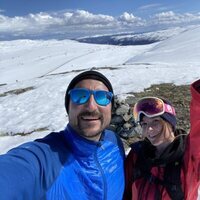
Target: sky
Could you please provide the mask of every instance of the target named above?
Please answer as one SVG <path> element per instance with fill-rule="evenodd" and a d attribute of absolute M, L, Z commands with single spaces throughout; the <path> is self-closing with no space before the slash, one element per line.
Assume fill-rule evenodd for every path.
<path fill-rule="evenodd" d="M 170 0 L 166 1 L 162 0 L 113 0 L 83 0 L 58 0 L 60 1 L 52 0 L 45 0 L 41 1 L 37 0 L 17 0 L 19 1 L 13 0 L 1 0 L 0 5 L 2 12 L 7 16 L 23 16 L 32 13 L 32 14 L 42 12 L 56 12 L 64 10 L 77 10 L 75 9 L 84 10 L 96 14 L 103 14 L 107 15 L 118 16 L 125 12 L 137 13 L 138 15 L 143 16 L 149 13 L 149 14 L 161 12 L 166 11 L 173 11 L 181 14 L 187 12 L 192 13 L 199 12 L 200 6 L 200 2 L 196 0 Z"/>
<path fill-rule="evenodd" d="M 184 26 L 190 24 L 200 24 L 200 1 L 196 0 L 170 0 L 166 1 L 162 0 L 157 1 L 153 0 L 149 1 L 145 0 L 68 0 L 41 0 L 0 0 L 0 40 L 16 39 L 23 38 L 46 38 L 74 38 L 94 35 L 99 34 L 109 34 L 125 32 L 134 32 L 149 31 L 157 29 L 162 29 L 174 26 Z"/>
<path fill-rule="evenodd" d="M 153 84 L 166 83 L 173 83 L 177 85 L 190 84 L 200 78 L 200 25 L 183 30 L 169 38 L 159 42 L 147 45 L 125 46 L 102 45 L 81 43 L 70 40 L 48 40 L 44 41 L 38 40 L 26 40 L 0 41 L 1 50 L 0 55 L 0 149 L 0 154 L 4 153 L 13 147 L 22 143 L 45 135 L 52 131 L 58 131 L 64 129 L 68 121 L 64 105 L 64 98 L 66 89 L 72 78 L 82 71 L 96 67 L 95 68 L 106 76 L 111 81 L 115 93 L 118 97 L 123 98 L 129 93 L 142 91 L 146 88 Z M 28 90 L 17 95 L 13 91 L 23 91 L 24 89 Z M 26 136 L 21 136 L 16 134 L 23 134 Z"/>

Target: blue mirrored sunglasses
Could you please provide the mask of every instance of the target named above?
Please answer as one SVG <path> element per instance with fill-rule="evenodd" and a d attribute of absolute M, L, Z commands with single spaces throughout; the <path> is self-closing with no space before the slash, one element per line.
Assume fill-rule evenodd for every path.
<path fill-rule="evenodd" d="M 70 100 L 71 98 L 72 102 L 78 105 L 85 104 L 89 99 L 91 95 L 93 95 L 95 100 L 98 105 L 102 106 L 106 106 L 111 102 L 113 97 L 113 93 L 108 91 L 100 90 L 91 90 L 84 88 L 73 88 L 75 89 L 71 89 L 68 94 L 70 95 Z"/>

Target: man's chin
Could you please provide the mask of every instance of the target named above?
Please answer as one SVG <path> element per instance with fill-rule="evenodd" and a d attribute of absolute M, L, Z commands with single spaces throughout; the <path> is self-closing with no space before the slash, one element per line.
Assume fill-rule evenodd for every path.
<path fill-rule="evenodd" d="M 96 130 L 92 129 L 93 130 L 89 129 L 85 129 L 83 130 L 82 128 L 82 134 L 81 135 L 85 138 L 86 138 L 90 140 L 99 140 L 101 135 L 102 130 L 100 129 L 94 129 Z"/>

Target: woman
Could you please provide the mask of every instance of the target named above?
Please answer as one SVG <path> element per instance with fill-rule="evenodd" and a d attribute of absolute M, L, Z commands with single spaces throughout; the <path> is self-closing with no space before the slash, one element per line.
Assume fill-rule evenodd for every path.
<path fill-rule="evenodd" d="M 192 97 L 191 106 L 191 130 L 189 136 L 182 130 L 176 130 L 176 118 L 175 109 L 168 101 L 154 97 L 146 97 L 138 101 L 134 107 L 134 118 L 140 123 L 144 140 L 131 145 L 131 150 L 127 157 L 125 166 L 126 178 L 126 187 L 124 195 L 125 200 L 131 199 L 134 200 L 171 200 L 195 200 L 198 196 L 198 188 L 200 184 L 200 79 L 191 85 L 191 93 Z"/>

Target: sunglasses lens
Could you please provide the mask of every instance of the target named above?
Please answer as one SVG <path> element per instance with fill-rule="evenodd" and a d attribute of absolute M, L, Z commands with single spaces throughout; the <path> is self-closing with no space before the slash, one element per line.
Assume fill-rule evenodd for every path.
<path fill-rule="evenodd" d="M 75 88 L 69 91 L 70 97 L 74 104 L 80 105 L 86 103 L 89 99 L 92 93 L 94 96 L 94 98 L 97 104 L 102 106 L 106 106 L 107 105 L 111 102 L 113 95 L 111 92 L 98 90 L 90 90 L 83 88 Z"/>
<path fill-rule="evenodd" d="M 70 97 L 73 102 L 73 103 L 78 104 L 78 105 L 83 104 L 87 102 L 90 96 L 90 92 L 88 90 L 81 88 L 79 88 L 75 89 L 77 88 L 70 90 Z"/>
<path fill-rule="evenodd" d="M 94 96 L 96 103 L 102 106 L 106 106 L 107 105 L 111 102 L 113 95 L 111 92 L 105 91 L 98 91 L 98 90 L 94 92 Z"/>
<path fill-rule="evenodd" d="M 160 115 L 164 113 L 164 103 L 161 99 L 155 98 L 145 98 L 138 101 L 134 107 L 134 117 L 138 122 L 139 120 L 139 116 L 142 112 L 143 113 L 148 116 L 156 116 Z"/>

